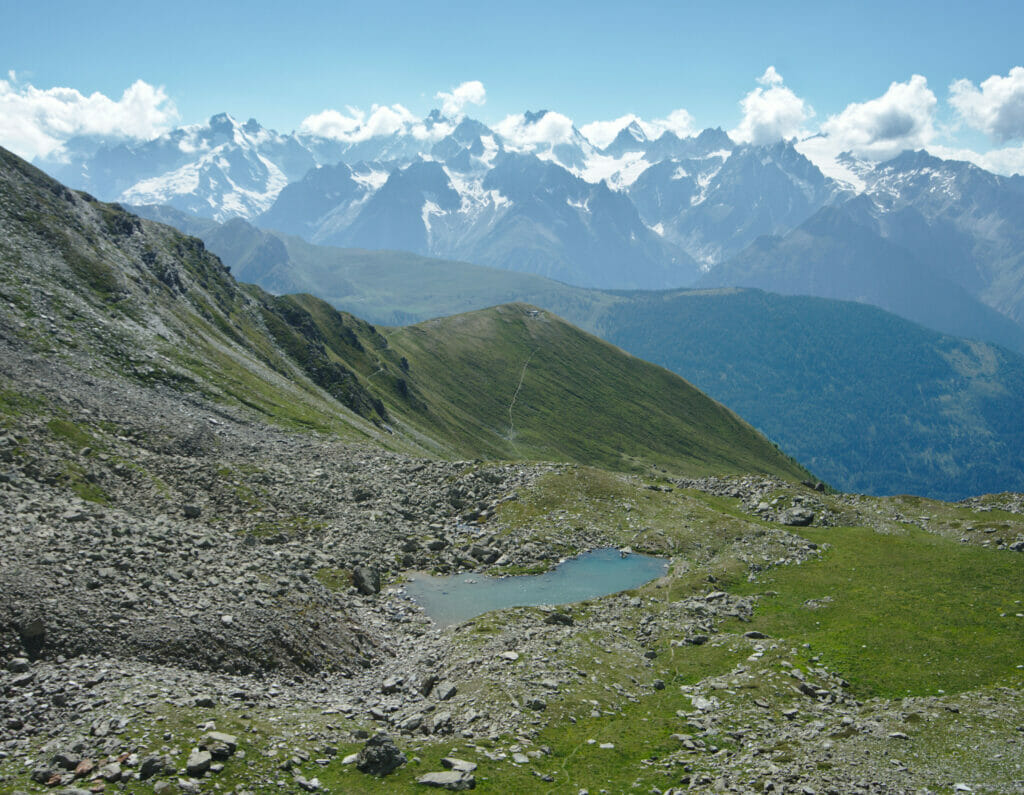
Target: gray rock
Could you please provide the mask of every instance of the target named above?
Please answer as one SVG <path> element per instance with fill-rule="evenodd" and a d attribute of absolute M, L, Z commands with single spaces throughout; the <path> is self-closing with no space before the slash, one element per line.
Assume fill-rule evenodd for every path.
<path fill-rule="evenodd" d="M 55 754 L 51 759 L 51 765 L 59 767 L 68 770 L 74 770 L 82 759 L 81 755 L 73 752 L 63 751 Z"/>
<path fill-rule="evenodd" d="M 441 764 L 444 768 L 458 772 L 471 773 L 477 769 L 477 764 L 469 761 L 453 757 L 446 757 L 441 759 Z"/>
<path fill-rule="evenodd" d="M 780 513 L 779 518 L 780 523 L 787 526 L 809 526 L 814 520 L 815 515 L 813 511 L 805 507 L 799 506 L 795 506 Z"/>
<path fill-rule="evenodd" d="M 318 778 L 315 778 L 308 780 L 299 774 L 294 777 L 295 784 L 302 790 L 308 792 L 315 792 L 320 790 L 322 786 Z"/>
<path fill-rule="evenodd" d="M 184 517 L 190 519 L 200 518 L 202 512 L 200 507 L 193 504 L 186 504 L 182 506 L 182 512 Z"/>
<path fill-rule="evenodd" d="M 51 767 L 38 767 L 33 769 L 30 777 L 32 781 L 41 784 L 46 784 L 56 775 L 58 775 L 58 771 Z"/>
<path fill-rule="evenodd" d="M 417 783 L 426 786 L 453 791 L 461 791 L 475 789 L 475 777 L 469 773 L 452 770 L 448 771 L 427 773 L 417 778 Z"/>
<path fill-rule="evenodd" d="M 438 700 L 444 701 L 449 700 L 456 695 L 457 689 L 455 685 L 448 681 L 443 681 L 438 683 L 435 689 L 435 695 Z"/>
<path fill-rule="evenodd" d="M 574 620 L 573 617 L 565 613 L 556 611 L 551 613 L 544 618 L 544 623 L 551 625 L 559 625 L 570 626 L 574 624 Z"/>
<path fill-rule="evenodd" d="M 423 679 L 420 685 L 419 690 L 420 694 L 425 697 L 429 695 L 437 684 L 439 680 L 438 676 L 434 674 L 430 674 Z"/>
<path fill-rule="evenodd" d="M 30 663 L 28 659 L 23 657 L 13 657 L 8 663 L 8 670 L 14 673 L 23 673 L 29 671 L 30 667 Z"/>
<path fill-rule="evenodd" d="M 188 775 L 198 778 L 203 776 L 210 768 L 212 761 L 212 754 L 208 751 L 196 748 L 190 754 L 187 761 L 186 768 Z"/>
<path fill-rule="evenodd" d="M 122 777 L 122 768 L 117 762 L 111 762 L 100 767 L 97 772 L 100 777 L 106 781 L 111 782 L 119 781 Z"/>
<path fill-rule="evenodd" d="M 139 770 L 139 779 L 146 780 L 162 773 L 167 770 L 174 770 L 173 764 L 169 758 L 157 755 L 152 755 L 145 758 L 141 763 Z"/>
<path fill-rule="evenodd" d="M 378 734 L 371 737 L 359 752 L 355 764 L 357 769 L 364 773 L 381 777 L 387 776 L 407 762 L 406 757 L 387 734 Z"/>
<path fill-rule="evenodd" d="M 235 753 L 237 746 L 237 737 L 222 732 L 212 731 L 204 735 L 200 741 L 200 747 L 204 748 L 209 751 L 214 759 L 223 760 L 228 758 Z"/>
<path fill-rule="evenodd" d="M 356 566 L 353 570 L 352 574 L 353 578 L 353 583 L 359 592 L 364 595 L 368 595 L 379 594 L 381 587 L 380 571 L 367 566 Z"/>

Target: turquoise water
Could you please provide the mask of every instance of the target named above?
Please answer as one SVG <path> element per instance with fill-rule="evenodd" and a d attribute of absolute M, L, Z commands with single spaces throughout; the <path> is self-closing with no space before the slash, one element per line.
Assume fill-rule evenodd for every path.
<path fill-rule="evenodd" d="M 552 571 L 541 574 L 499 578 L 467 573 L 442 577 L 417 574 L 405 586 L 405 593 L 422 606 L 427 614 L 444 628 L 490 611 L 513 606 L 554 605 L 582 601 L 637 587 L 665 574 L 668 565 L 665 559 L 636 554 L 622 557 L 617 549 L 601 549 L 562 562 Z"/>

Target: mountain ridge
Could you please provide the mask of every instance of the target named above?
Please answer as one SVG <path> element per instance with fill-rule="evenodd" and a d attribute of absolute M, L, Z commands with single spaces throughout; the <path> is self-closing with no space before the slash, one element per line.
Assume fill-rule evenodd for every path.
<path fill-rule="evenodd" d="M 5 235 L 3 289 L 12 306 L 26 306 L 26 294 L 48 307 L 42 315 L 68 318 L 56 351 L 67 350 L 118 376 L 184 388 L 290 427 L 314 428 L 405 450 L 452 456 L 517 456 L 489 419 L 490 431 L 466 438 L 455 423 L 437 421 L 445 414 L 473 418 L 474 404 L 456 389 L 472 363 L 437 371 L 418 366 L 417 348 L 398 354 L 383 331 L 314 299 L 297 296 L 271 296 L 255 286 L 238 284 L 221 262 L 200 241 L 69 190 L 6 151 L 0 149 L 0 175 L 4 188 L 0 209 Z M 538 405 L 540 428 L 549 427 L 550 414 L 596 422 L 605 410 L 615 412 L 625 440 L 631 436 L 644 441 L 623 446 L 631 460 L 617 459 L 604 448 L 561 435 L 559 444 L 545 444 L 539 430 L 529 455 L 590 463 L 592 458 L 629 467 L 657 464 L 683 473 L 737 472 L 738 463 L 798 478 L 807 474 L 731 413 L 656 366 L 638 362 L 563 322 L 547 317 L 546 325 L 560 332 L 547 340 L 556 346 L 572 341 L 576 357 L 596 369 L 591 377 L 621 385 L 607 406 L 571 403 L 572 391 L 554 379 Z M 625 409 L 631 397 L 611 367 L 628 369 L 637 390 L 661 402 L 657 418 L 676 447 L 676 453 L 643 430 Z M 709 426 L 728 430 L 729 442 L 705 438 L 701 426 L 678 419 L 684 407 L 709 418 Z M 487 356 L 490 346 L 509 348 L 509 341 L 496 337 L 483 340 L 479 355 Z M 541 351 L 530 374 L 540 372 L 547 353 Z M 21 271 L 26 257 L 37 263 L 31 271 Z M 45 324 L 30 323 L 45 340 Z M 707 446 L 704 460 L 691 452 Z M 69 304 L 59 311 L 50 303 Z"/>

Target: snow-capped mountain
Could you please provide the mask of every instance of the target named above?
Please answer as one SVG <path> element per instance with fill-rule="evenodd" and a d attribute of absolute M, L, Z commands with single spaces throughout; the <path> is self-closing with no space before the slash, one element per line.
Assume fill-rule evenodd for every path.
<path fill-rule="evenodd" d="M 431 155 L 391 169 L 383 183 L 370 194 L 368 181 L 358 182 L 349 166 L 322 167 L 284 190 L 272 208 L 255 220 L 264 227 L 301 234 L 318 243 L 371 249 L 392 248 L 534 273 L 576 284 L 605 287 L 669 287 L 691 282 L 697 273 L 693 260 L 644 225 L 629 198 L 601 183 L 591 184 L 551 161 L 527 154 L 504 151 L 495 135 L 481 125 L 464 121 L 452 134 L 434 146 Z M 319 219 L 314 230 L 303 223 L 303 218 Z"/>
<path fill-rule="evenodd" d="M 245 218 L 260 226 L 326 244 L 401 249 L 541 274 L 581 285 L 617 288 L 686 286 L 700 275 L 732 261 L 757 264 L 761 287 L 798 290 L 788 277 L 801 271 L 781 261 L 789 257 L 813 263 L 823 242 L 856 256 L 833 258 L 849 269 L 881 278 L 876 261 L 856 260 L 882 251 L 909 276 L 892 282 L 894 291 L 921 280 L 956 288 L 1021 323 L 1024 316 L 1024 177 L 1000 178 L 975 166 L 910 152 L 880 164 L 845 156 L 819 166 L 800 153 L 814 141 L 756 146 L 735 143 L 719 128 L 683 138 L 667 130 L 653 139 L 638 122 L 629 122 L 604 149 L 594 146 L 566 116 L 545 109 L 507 118 L 493 129 L 471 118 L 448 119 L 438 111 L 398 132 L 382 135 L 360 134 L 341 140 L 301 132 L 284 135 L 221 113 L 204 124 L 180 128 L 149 142 L 131 144 L 84 138 L 69 141 L 58 161 L 39 163 L 57 177 L 104 199 L 134 204 L 162 204 L 212 219 Z M 841 206 L 843 215 L 877 239 L 869 245 L 846 226 L 833 223 L 825 236 L 800 227 L 825 208 Z M 832 297 L 882 301 L 875 292 L 834 273 Z M 751 254 L 764 236 L 786 240 L 771 256 Z M 717 282 L 750 269 L 738 266 L 721 270 Z M 897 257 L 879 241 L 901 249 Z M 772 277 L 774 267 L 790 275 Z"/>
<path fill-rule="evenodd" d="M 305 174 L 318 161 L 310 150 L 296 135 L 283 135 L 264 128 L 253 118 L 243 124 L 223 113 L 211 117 L 207 124 L 179 128 L 151 141 L 136 144 L 120 143 L 108 144 L 101 140 L 81 138 L 71 142 L 59 162 L 42 161 L 38 164 L 60 180 L 104 198 L 134 204 L 165 204 L 192 213 L 221 220 L 237 217 L 250 217 L 268 208 L 284 186 Z"/>
<path fill-rule="evenodd" d="M 839 184 L 827 178 L 789 143 L 782 142 L 769 146 L 742 146 L 728 150 L 708 151 L 700 158 L 666 159 L 646 170 L 627 190 L 646 223 L 683 248 L 708 269 L 743 249 L 760 235 L 781 233 L 793 228 L 827 203 L 834 202 L 843 191 Z"/>
<path fill-rule="evenodd" d="M 967 162 L 945 161 L 922 152 L 907 152 L 865 173 L 866 193 L 872 200 L 871 210 L 881 235 L 926 259 L 935 270 L 1019 322 L 1024 321 L 1024 176 L 1001 177 Z"/>

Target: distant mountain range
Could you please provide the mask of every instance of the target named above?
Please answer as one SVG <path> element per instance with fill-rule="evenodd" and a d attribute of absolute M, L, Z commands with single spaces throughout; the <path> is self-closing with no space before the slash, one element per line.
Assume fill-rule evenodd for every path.
<path fill-rule="evenodd" d="M 872 303 L 946 333 L 969 336 L 1021 349 L 1024 288 L 1024 177 L 1000 177 L 969 164 L 908 152 L 881 164 L 841 156 L 826 175 L 800 152 L 799 141 L 762 146 L 738 145 L 718 128 L 684 139 L 668 131 L 651 140 L 636 122 L 625 126 L 606 148 L 597 147 L 575 128 L 554 143 L 541 142 L 548 111 L 525 114 L 515 141 L 470 118 L 447 119 L 435 110 L 412 133 L 399 133 L 346 142 L 300 133 L 280 134 L 223 114 L 136 146 L 83 138 L 71 140 L 60 161 L 39 163 L 56 177 L 105 199 L 136 205 L 165 205 L 212 220 L 245 219 L 259 227 L 321 244 L 408 252 L 546 276 L 573 285 L 611 289 L 656 289 L 694 285 L 733 285 Z"/>

